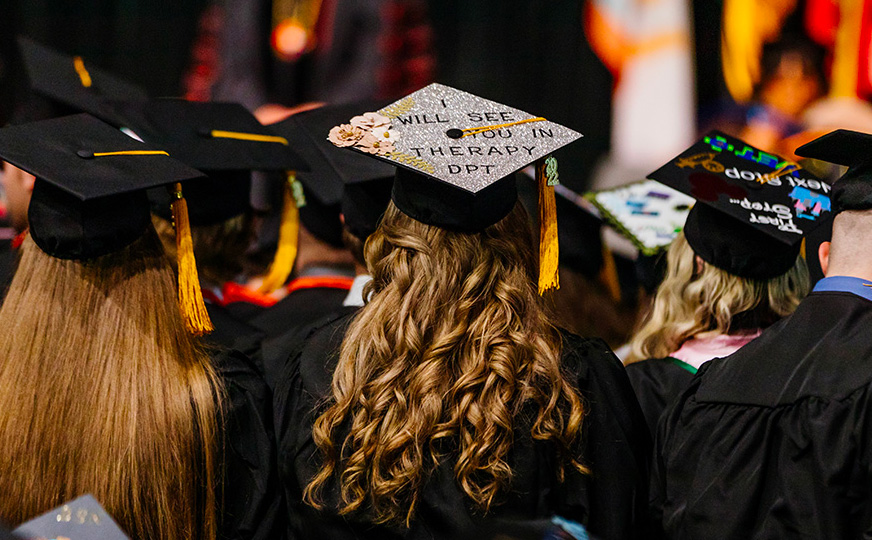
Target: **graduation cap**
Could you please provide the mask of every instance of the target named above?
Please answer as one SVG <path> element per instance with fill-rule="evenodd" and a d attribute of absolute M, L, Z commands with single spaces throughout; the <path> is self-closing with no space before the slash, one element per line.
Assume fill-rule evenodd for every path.
<path fill-rule="evenodd" d="M 292 149 L 288 140 L 262 124 L 239 103 L 195 102 L 178 99 L 161 99 L 142 102 L 119 104 L 118 108 L 124 119 L 124 125 L 144 140 L 166 149 L 180 160 L 207 173 L 208 178 L 185 183 L 186 196 L 189 200 L 190 219 L 193 225 L 209 225 L 222 222 L 246 212 L 250 206 L 251 171 L 281 171 L 289 176 L 290 184 L 294 183 L 293 171 L 309 169 L 307 162 Z M 260 290 L 267 292 L 279 287 L 291 272 L 296 250 L 294 239 L 294 245 L 280 243 L 268 276 Z M 168 201 L 163 191 L 149 192 L 154 213 L 167 219 Z M 294 227 L 284 222 L 296 210 L 284 209 L 281 229 L 286 231 Z M 285 237 L 297 235 L 285 232 Z"/>
<path fill-rule="evenodd" d="M 642 254 L 648 256 L 655 255 L 668 247 L 684 226 L 688 214 L 696 199 L 653 180 L 648 179 L 610 189 L 585 193 L 585 198 L 596 206 L 607 223 L 627 237 Z"/>
<path fill-rule="evenodd" d="M 192 225 L 207 225 L 221 222 L 243 213 L 249 208 L 250 171 L 278 171 L 308 169 L 307 163 L 289 145 L 288 141 L 263 125 L 241 105 L 236 103 L 194 102 L 178 99 L 158 99 L 146 101 L 116 104 L 123 121 L 123 125 L 144 141 L 166 150 L 177 159 L 206 173 L 208 178 L 185 184 Z M 166 218 L 169 201 L 162 191 L 151 192 L 155 213 Z"/>
<path fill-rule="evenodd" d="M 19 526 L 13 532 L 23 538 L 59 539 L 64 538 L 71 540 L 126 540 L 130 538 L 112 518 L 92 495 L 83 495 Z"/>
<path fill-rule="evenodd" d="M 82 57 L 65 55 L 23 36 L 17 39 L 32 90 L 72 109 L 70 112 L 87 112 L 114 125 L 119 125 L 120 119 L 111 100 L 135 101 L 148 99 L 145 90 L 134 84 L 114 76 L 86 62 Z"/>
<path fill-rule="evenodd" d="M 831 218 L 830 186 L 793 162 L 763 151 L 714 130 L 664 166 L 648 175 L 653 179 L 694 197 L 698 202 L 689 212 L 684 230 L 687 240 L 696 253 L 705 261 L 738 276 L 755 279 L 768 279 L 784 273 L 792 267 L 800 251 L 801 241 L 806 234 Z"/>
<path fill-rule="evenodd" d="M 508 215 L 517 200 L 517 191 L 513 173 L 535 162 L 540 188 L 540 273 L 540 292 L 556 286 L 557 256 L 557 236 L 553 184 L 557 181 L 556 161 L 547 156 L 555 150 L 580 138 L 581 134 L 537 116 L 443 85 L 434 83 L 378 111 L 361 114 L 330 130 L 328 138 L 336 146 L 349 148 L 384 161 L 397 167 L 392 193 L 392 201 L 402 212 L 419 221 L 446 229 L 470 233 L 480 232 Z"/>
<path fill-rule="evenodd" d="M 829 162 L 849 167 L 846 173 L 833 184 L 832 198 L 833 214 L 846 210 L 872 210 L 872 135 L 865 133 L 841 129 L 826 134 L 797 148 L 795 153 L 800 156 Z"/>
<path fill-rule="evenodd" d="M 353 234 L 364 239 L 374 232 L 389 202 L 395 167 L 385 162 L 371 159 L 361 154 L 346 151 L 333 145 L 324 135 L 334 126 L 347 120 L 362 110 L 376 110 L 386 105 L 387 101 L 381 100 L 326 106 L 294 115 L 279 123 L 270 125 L 276 132 L 286 137 L 297 150 L 306 158 L 311 170 L 296 175 L 305 187 L 306 193 L 328 207 L 338 205 L 345 219 L 345 224 Z M 304 211 L 301 216 L 305 225 L 311 230 L 319 226 L 312 221 L 318 219 L 319 215 L 307 215 Z M 326 218 L 336 220 L 336 216 L 330 215 Z"/>
<path fill-rule="evenodd" d="M 88 114 L 81 114 L 0 129 L 0 158 L 36 176 L 29 211 L 30 234 L 39 248 L 52 257 L 63 259 L 86 260 L 119 251 L 142 236 L 150 225 L 150 212 L 145 190 L 160 186 L 172 186 L 176 195 L 174 205 L 182 212 L 181 182 L 202 177 L 202 173 L 170 157 L 166 151 L 139 142 Z M 180 260 L 180 298 L 191 332 L 200 333 L 210 326 L 200 316 L 197 303 L 202 304 L 198 283 L 195 291 L 189 287 L 186 268 Z M 190 243 L 186 214 L 180 214 L 175 217 L 179 241 Z M 182 246 L 180 253 L 189 252 Z"/>

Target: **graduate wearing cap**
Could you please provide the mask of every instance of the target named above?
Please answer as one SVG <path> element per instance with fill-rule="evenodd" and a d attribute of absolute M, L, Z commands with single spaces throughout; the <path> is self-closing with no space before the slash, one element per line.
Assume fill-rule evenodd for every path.
<path fill-rule="evenodd" d="M 758 336 L 762 330 L 791 313 L 809 291 L 808 268 L 800 253 L 804 235 L 831 219 L 827 185 L 805 170 L 723 134 L 713 131 L 649 177 L 697 199 L 682 228 L 670 245 L 666 255 L 666 275 L 654 296 L 652 307 L 631 341 L 626 369 L 653 434 L 665 409 L 679 397 L 699 368 L 711 359 L 730 355 Z M 791 184 L 816 186 L 819 191 L 808 191 L 809 200 L 819 198 L 819 208 L 802 209 L 806 201 Z M 665 211 L 659 218 L 669 222 L 670 217 Z"/>
<path fill-rule="evenodd" d="M 551 152 L 581 137 L 577 132 L 527 113 L 436 83 L 378 111 L 358 114 L 323 135 L 349 152 L 362 152 L 397 167 L 389 207 L 363 250 L 373 281 L 365 287 L 366 304 L 358 311 L 315 330 L 297 352 L 293 352 L 275 391 L 275 409 L 281 477 L 288 499 L 291 534 L 301 537 L 358 538 L 463 538 L 490 519 L 540 520 L 557 514 L 579 522 L 599 538 L 632 538 L 639 532 L 646 498 L 648 433 L 623 368 L 604 342 L 557 330 L 546 315 L 541 295 L 556 286 L 557 259 L 552 184 L 556 179 L 556 163 L 545 159 Z M 514 172 L 532 162 L 537 162 L 543 228 L 538 273 L 529 219 L 518 200 Z"/>
<path fill-rule="evenodd" d="M 210 317 L 216 329 L 208 338 L 218 344 L 239 350 L 261 364 L 260 343 L 265 335 L 246 321 L 276 300 L 245 285 L 252 276 L 246 253 L 251 241 L 253 217 L 250 204 L 251 171 L 271 171 L 285 178 L 286 172 L 306 168 L 306 162 L 291 149 L 287 140 L 262 125 L 241 105 L 233 103 L 203 103 L 174 99 L 161 99 L 148 101 L 115 104 L 116 109 L 124 117 L 124 125 L 145 141 L 165 149 L 180 160 L 206 173 L 208 177 L 185 182 L 184 189 L 188 203 L 194 251 L 198 265 L 198 272 Z M 171 200 L 166 190 L 149 191 L 155 226 L 169 252 L 175 255 L 175 234 L 172 227 Z M 286 263 L 287 268 L 278 285 L 287 278 L 291 265 Z"/>
<path fill-rule="evenodd" d="M 311 202 L 317 206 L 338 207 L 340 211 L 341 239 L 344 249 L 353 257 L 354 277 L 351 281 L 345 276 L 334 277 L 326 274 L 331 269 L 323 264 L 299 266 L 300 275 L 289 284 L 287 296 L 252 320 L 252 324 L 268 336 L 263 342 L 265 378 L 269 387 L 274 388 L 290 352 L 307 333 L 310 326 L 327 317 L 334 318 L 353 311 L 363 305 L 363 288 L 370 280 L 363 254 L 364 242 L 375 230 L 388 205 L 395 169 L 392 165 L 335 147 L 324 135 L 333 126 L 348 119 L 360 110 L 375 109 L 388 104 L 383 101 L 328 106 L 298 114 L 270 127 L 289 140 L 306 160 L 312 170 L 298 174 L 307 194 L 301 212 L 307 218 L 303 226 L 310 221 L 305 207 Z M 327 219 L 337 219 L 331 212 Z M 311 271 L 313 265 L 319 274 Z"/>
<path fill-rule="evenodd" d="M 166 151 L 137 141 L 89 115 L 83 114 L 0 129 L 0 157 L 37 177 L 29 210 L 30 231 L 22 246 L 21 262 L 0 312 L 0 323 L 6 330 L 0 337 L 0 476 L 0 520 L 16 525 L 78 496 L 91 492 L 134 538 L 274 538 L 283 526 L 280 492 L 276 491 L 272 432 L 268 420 L 268 393 L 249 360 L 238 353 L 208 352 L 197 337 L 211 329 L 199 289 L 181 183 L 202 177 L 200 172 L 170 157 Z M 152 227 L 146 190 L 162 186 L 172 188 L 180 257 L 177 276 Z"/>
<path fill-rule="evenodd" d="M 791 314 L 731 356 L 705 364 L 660 425 L 652 486 L 656 511 L 669 538 L 862 538 L 872 527 L 872 494 L 869 489 L 870 397 L 872 393 L 872 334 L 868 333 L 872 319 L 872 262 L 869 241 L 872 236 L 872 179 L 869 158 L 872 153 L 872 135 L 838 130 L 798 148 L 796 154 L 850 166 L 829 192 L 834 217 L 832 241 L 823 243 L 818 253 L 825 276 Z M 814 190 L 815 184 L 802 173 L 806 189 Z"/>

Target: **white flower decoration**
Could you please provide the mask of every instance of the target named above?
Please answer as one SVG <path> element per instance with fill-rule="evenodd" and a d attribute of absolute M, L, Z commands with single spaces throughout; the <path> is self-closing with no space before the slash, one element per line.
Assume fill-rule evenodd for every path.
<path fill-rule="evenodd" d="M 389 118 L 374 112 L 367 112 L 362 115 L 356 116 L 351 119 L 349 123 L 353 126 L 369 131 L 384 127 L 389 127 L 391 122 Z"/>
<path fill-rule="evenodd" d="M 383 127 L 381 128 L 377 128 L 372 130 L 372 134 L 382 141 L 394 143 L 399 139 L 399 134 L 394 130 L 392 130 L 388 127 Z"/>

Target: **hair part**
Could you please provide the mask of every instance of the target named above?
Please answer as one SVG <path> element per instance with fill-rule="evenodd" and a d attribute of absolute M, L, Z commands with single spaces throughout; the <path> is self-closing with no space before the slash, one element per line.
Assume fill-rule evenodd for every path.
<path fill-rule="evenodd" d="M 681 232 L 673 242 L 667 253 L 667 269 L 666 276 L 655 296 L 652 308 L 631 341 L 631 350 L 627 363 L 653 358 L 667 357 L 676 351 L 688 339 L 718 334 L 729 334 L 768 326 L 783 317 L 792 313 L 809 291 L 809 274 L 804 260 L 800 255 L 792 268 L 782 275 L 766 280 L 742 278 L 707 263 L 702 263 L 701 271 L 697 271 L 697 257 Z"/>
<path fill-rule="evenodd" d="M 56 259 L 42 252 L 28 236 L 22 247 L 21 261 L 0 312 L 0 403 L 0 520 L 19 524 L 84 493 L 92 493 L 132 537 L 169 539 L 214 538 L 217 533 L 217 471 L 222 387 L 208 355 L 186 331 L 177 306 L 175 277 L 152 228 L 143 237 L 121 251 L 86 261 Z"/>
<path fill-rule="evenodd" d="M 378 230 L 366 241 L 366 260 L 373 279 L 367 288 L 373 295 L 352 321 L 341 346 L 340 357 L 333 376 L 332 391 L 313 426 L 313 438 L 325 461 L 304 491 L 304 501 L 320 509 L 322 488 L 331 481 L 340 488 L 339 514 L 364 513 L 374 522 L 410 526 L 429 475 L 442 459 L 451 459 L 459 488 L 479 511 L 486 514 L 510 488 L 513 473 L 508 458 L 517 428 L 529 429 L 534 440 L 551 441 L 558 452 L 556 475 L 562 481 L 566 465 L 586 473 L 574 454 L 584 412 L 581 396 L 562 371 L 560 336 L 543 310 L 534 279 L 535 264 L 528 217 L 519 203 L 505 219 L 479 233 L 465 234 L 427 225 L 404 215 L 391 203 Z"/>

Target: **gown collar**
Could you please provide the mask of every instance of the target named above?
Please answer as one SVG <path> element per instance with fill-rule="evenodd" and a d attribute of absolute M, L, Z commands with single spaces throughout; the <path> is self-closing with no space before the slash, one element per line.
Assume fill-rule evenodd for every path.
<path fill-rule="evenodd" d="M 859 278 L 847 276 L 831 276 L 824 278 L 817 282 L 812 292 L 849 292 L 872 302 L 872 282 Z"/>

